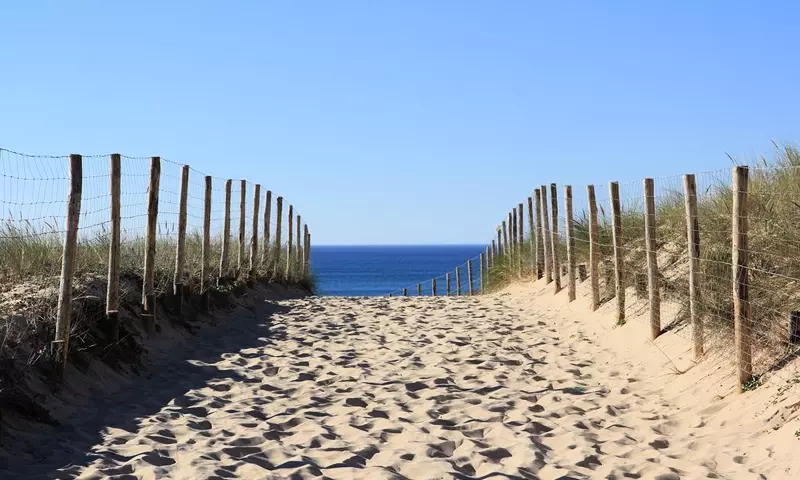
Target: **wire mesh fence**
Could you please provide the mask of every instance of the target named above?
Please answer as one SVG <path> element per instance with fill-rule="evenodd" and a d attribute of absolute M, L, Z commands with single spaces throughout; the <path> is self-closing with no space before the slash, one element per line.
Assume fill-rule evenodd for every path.
<path fill-rule="evenodd" d="M 246 181 L 232 181 L 231 202 L 226 202 L 226 179 L 211 177 L 188 166 L 164 158 L 115 155 L 32 156 L 0 148 L 1 206 L 6 217 L 0 227 L 0 335 L 2 339 L 2 356 L 28 365 L 34 359 L 50 355 L 63 367 L 69 352 L 70 339 L 84 350 L 121 342 L 119 316 L 142 316 L 142 322 L 123 322 L 121 334 L 152 333 L 160 327 L 155 320 L 156 304 L 148 304 L 148 296 L 158 300 L 159 310 L 180 315 L 184 297 L 224 295 L 233 287 L 258 280 L 312 286 L 310 274 L 310 238 L 309 229 L 295 208 L 278 218 L 276 212 L 277 195 Z M 285 230 L 278 241 L 277 229 L 281 223 Z M 290 238 L 287 227 L 290 222 L 295 227 Z"/>
<path fill-rule="evenodd" d="M 800 153 L 790 146 L 780 151 L 776 162 L 684 175 L 679 175 L 625 183 L 607 182 L 575 188 L 550 184 L 535 187 L 529 201 L 522 202 L 527 217 L 515 233 L 511 220 L 519 214 L 520 203 L 499 224 L 489 260 L 487 291 L 498 289 L 515 280 L 541 278 L 554 285 L 553 291 L 570 290 L 581 284 L 580 293 L 589 299 L 590 310 L 609 303 L 620 325 L 632 319 L 651 323 L 652 339 L 669 330 L 690 341 L 696 358 L 713 355 L 727 358 L 737 365 L 739 389 L 752 388 L 767 373 L 789 380 L 798 378 L 800 367 L 794 360 L 800 353 L 800 238 L 796 226 L 800 220 Z M 567 191 L 572 209 L 567 210 Z"/>

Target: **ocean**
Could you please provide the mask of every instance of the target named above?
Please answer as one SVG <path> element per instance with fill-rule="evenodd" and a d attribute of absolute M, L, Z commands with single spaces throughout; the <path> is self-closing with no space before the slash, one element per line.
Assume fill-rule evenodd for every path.
<path fill-rule="evenodd" d="M 477 256 L 485 249 L 484 245 L 428 245 L 426 246 L 313 246 L 311 253 L 311 268 L 317 279 L 317 294 L 329 296 L 383 296 L 392 292 L 398 296 L 403 288 L 408 288 L 408 295 L 416 295 L 416 283 L 422 283 L 423 293 L 429 295 L 431 291 L 431 278 L 442 276 L 437 281 L 437 293 L 444 294 L 445 288 L 444 274 L 465 263 L 469 259 Z M 461 270 L 462 288 L 466 291 L 467 279 L 466 266 Z M 476 289 L 479 265 L 476 259 L 473 263 L 473 273 Z M 455 277 L 452 273 L 452 287 L 455 292 Z"/>

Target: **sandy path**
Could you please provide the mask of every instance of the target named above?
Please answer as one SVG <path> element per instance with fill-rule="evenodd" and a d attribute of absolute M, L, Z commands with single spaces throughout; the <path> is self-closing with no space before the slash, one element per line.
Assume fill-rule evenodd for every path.
<path fill-rule="evenodd" d="M 329 478 L 535 478 L 759 478 L 746 468 L 743 456 L 703 429 L 705 417 L 713 411 L 679 412 L 643 381 L 637 369 L 587 336 L 576 319 L 559 318 L 554 310 L 531 311 L 530 305 L 509 294 L 470 298 L 315 298 L 279 302 L 257 312 L 258 319 L 240 319 L 243 325 L 208 339 L 191 361 L 154 377 L 141 390 L 131 389 L 125 394 L 150 405 L 126 425 L 106 426 L 86 457 L 60 469 L 59 478 L 309 478 L 322 475 Z M 97 421 L 112 425 L 114 409 L 99 413 Z"/>

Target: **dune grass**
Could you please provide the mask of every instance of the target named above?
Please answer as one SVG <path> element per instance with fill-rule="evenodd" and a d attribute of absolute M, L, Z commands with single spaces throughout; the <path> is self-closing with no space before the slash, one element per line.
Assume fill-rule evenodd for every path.
<path fill-rule="evenodd" d="M 791 349 L 787 344 L 787 319 L 790 312 L 800 310 L 800 177 L 800 151 L 792 146 L 777 147 L 773 160 L 762 159 L 750 165 L 748 203 L 749 208 L 750 300 L 754 347 L 762 352 L 764 359 L 777 358 Z M 732 207 L 731 174 L 727 169 L 698 176 L 698 213 L 701 241 L 701 256 L 699 276 L 699 311 L 710 338 L 724 343 L 732 341 L 733 332 L 731 219 Z M 662 279 L 662 295 L 678 304 L 680 309 L 675 316 L 678 322 L 688 319 L 688 256 L 683 189 L 659 191 L 656 201 L 657 239 Z M 623 233 L 624 275 L 626 286 L 632 286 L 636 278 L 646 274 L 646 258 L 644 234 L 644 216 L 641 199 L 623 202 L 621 216 Z M 509 256 L 498 256 L 489 272 L 489 291 L 499 288 L 518 278 L 529 278 L 534 275 L 530 260 L 531 245 L 529 240 L 521 249 L 525 259 L 522 273 L 516 267 L 518 260 Z M 587 209 L 579 208 L 574 215 L 575 263 L 589 263 L 589 218 Z M 607 205 L 598 205 L 598 241 L 601 260 L 613 259 L 612 225 Z M 566 241 L 561 236 L 558 247 L 562 263 L 566 264 Z"/>

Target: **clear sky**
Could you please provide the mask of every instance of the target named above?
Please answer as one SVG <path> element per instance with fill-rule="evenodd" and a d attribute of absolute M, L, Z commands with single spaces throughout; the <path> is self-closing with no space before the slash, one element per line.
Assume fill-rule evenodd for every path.
<path fill-rule="evenodd" d="M 0 146 L 28 153 L 58 154 L 119 152 L 130 155 L 161 155 L 214 175 L 248 179 L 266 185 L 294 202 L 310 225 L 316 244 L 482 243 L 492 237 L 494 225 L 536 185 L 552 182 L 576 185 L 677 174 L 729 166 L 725 152 L 743 158 L 772 153 L 771 141 L 795 142 L 800 131 L 800 36 L 796 23 L 800 13 L 798 2 L 676 1 L 491 2 L 463 1 L 120 2 L 100 1 L 29 1 L 0 5 Z"/>

